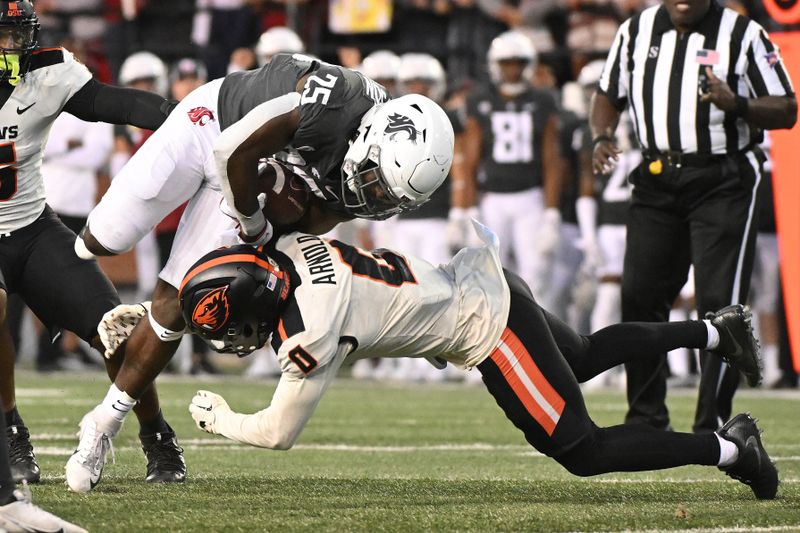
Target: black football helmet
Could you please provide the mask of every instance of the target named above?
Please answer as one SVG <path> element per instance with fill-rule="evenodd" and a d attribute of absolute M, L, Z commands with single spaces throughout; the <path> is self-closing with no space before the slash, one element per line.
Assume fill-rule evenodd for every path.
<path fill-rule="evenodd" d="M 240 245 L 215 250 L 205 255 L 191 267 L 181 283 L 179 298 L 183 316 L 191 332 L 199 336 L 213 349 L 221 353 L 236 353 L 240 358 L 251 353 L 265 344 L 275 329 L 289 294 L 291 283 L 289 273 L 263 251 L 247 245 Z"/>
<path fill-rule="evenodd" d="M 23 77 L 29 68 L 31 56 L 38 44 L 38 36 L 40 25 L 32 3 L 26 0 L 20 1 L 10 1 L 0 0 L 0 61 L 0 81 L 6 81 L 16 76 Z M 9 62 L 6 58 L 10 55 L 19 57 L 19 74 L 13 72 L 8 68 Z M 3 41 L 11 41 L 9 44 Z"/>

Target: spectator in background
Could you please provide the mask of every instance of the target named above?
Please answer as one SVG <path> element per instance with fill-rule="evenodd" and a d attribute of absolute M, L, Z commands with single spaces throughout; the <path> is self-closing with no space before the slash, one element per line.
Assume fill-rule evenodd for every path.
<path fill-rule="evenodd" d="M 259 34 L 259 22 L 247 0 L 196 0 L 196 13 L 192 30 L 192 41 L 200 47 L 202 56 L 208 70 L 209 79 L 220 78 L 231 72 L 230 66 L 235 65 L 242 71 L 255 66 L 255 61 L 249 62 L 244 61 L 244 52 L 238 50 L 249 47 L 257 41 Z M 235 58 L 233 52 L 238 52 Z"/>

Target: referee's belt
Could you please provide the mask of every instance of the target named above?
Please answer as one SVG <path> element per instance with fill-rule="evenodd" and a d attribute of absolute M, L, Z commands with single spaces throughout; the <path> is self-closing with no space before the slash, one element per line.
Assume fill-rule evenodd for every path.
<path fill-rule="evenodd" d="M 648 150 L 643 152 L 643 156 L 648 165 L 650 173 L 656 175 L 662 172 L 665 165 L 676 168 L 687 167 L 701 168 L 718 163 L 728 157 L 728 154 L 715 154 L 685 153 L 677 151 L 660 151 Z"/>

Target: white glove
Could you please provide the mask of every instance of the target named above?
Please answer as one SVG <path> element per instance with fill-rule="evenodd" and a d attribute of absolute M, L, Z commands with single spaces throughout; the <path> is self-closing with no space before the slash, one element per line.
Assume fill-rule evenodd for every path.
<path fill-rule="evenodd" d="M 554 253 L 560 240 L 561 230 L 561 216 L 560 211 L 556 208 L 548 208 L 544 211 L 538 234 L 537 251 L 543 256 L 549 256 Z"/>
<path fill-rule="evenodd" d="M 105 348 L 104 355 L 105 358 L 111 358 L 122 343 L 126 341 L 136 326 L 150 311 L 151 302 L 148 301 L 130 305 L 126 304 L 121 304 L 104 314 L 97 328 L 100 339 Z"/>
<path fill-rule="evenodd" d="M 215 393 L 203 390 L 199 390 L 192 399 L 189 406 L 189 410 L 198 428 L 212 434 L 219 434 L 215 425 L 219 417 L 233 412 L 223 397 Z"/>
<path fill-rule="evenodd" d="M 479 213 L 478 208 L 473 206 L 468 208 L 462 208 L 454 207 L 449 210 L 446 231 L 446 242 L 451 253 L 455 254 L 461 249 L 472 244 L 475 241 L 471 237 L 474 233 L 471 222 L 472 218 L 479 219 Z"/>
<path fill-rule="evenodd" d="M 238 223 L 238 218 L 235 210 L 230 206 L 225 198 L 222 198 L 220 201 L 219 208 L 222 213 L 230 218 L 235 219 Z M 267 195 L 263 192 L 258 195 L 257 199 L 259 206 L 259 210 L 261 210 L 265 207 Z"/>
<path fill-rule="evenodd" d="M 587 239 L 579 238 L 575 243 L 576 248 L 577 248 L 583 252 L 583 259 L 580 267 L 581 271 L 589 275 L 595 275 L 599 267 L 602 266 L 602 259 L 596 238 L 591 238 Z"/>

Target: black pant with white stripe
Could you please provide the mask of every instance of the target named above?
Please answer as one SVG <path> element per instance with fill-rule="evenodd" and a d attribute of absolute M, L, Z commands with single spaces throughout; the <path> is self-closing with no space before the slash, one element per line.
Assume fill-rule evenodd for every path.
<path fill-rule="evenodd" d="M 756 231 L 755 208 L 761 173 L 760 164 L 761 153 L 748 152 L 723 158 L 720 162 L 701 168 L 674 168 L 666 165 L 661 175 L 651 175 L 646 161 L 630 175 L 635 185 L 627 228 L 627 241 L 622 284 L 622 321 L 667 321 L 671 307 L 687 279 L 690 263 L 695 267 L 696 306 L 700 316 L 730 304 L 746 302 L 753 262 Z M 665 403 L 667 369 L 665 353 L 653 358 L 646 357 L 626 364 L 629 408 L 625 422 L 644 423 L 663 429 L 670 424 Z M 695 432 L 713 431 L 730 417 L 733 397 L 739 381 L 739 373 L 708 353 L 701 352 L 701 382 L 694 427 Z"/>

